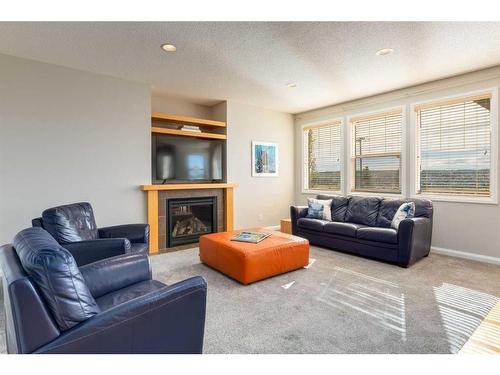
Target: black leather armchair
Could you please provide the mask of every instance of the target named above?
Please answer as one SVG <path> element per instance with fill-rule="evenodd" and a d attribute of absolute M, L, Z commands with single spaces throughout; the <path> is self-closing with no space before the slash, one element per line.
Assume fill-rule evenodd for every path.
<path fill-rule="evenodd" d="M 31 220 L 33 227 L 40 227 L 47 230 L 50 234 L 72 254 L 79 266 L 110 257 L 136 252 L 148 254 L 149 224 L 131 224 L 97 228 L 92 207 L 89 203 L 82 202 L 50 208 L 44 211 L 42 217 Z"/>
<path fill-rule="evenodd" d="M 205 320 L 207 284 L 202 277 L 194 277 L 169 286 L 152 279 L 148 254 L 129 254 L 101 260 L 78 268 L 70 254 L 63 248 L 45 231 L 39 228 L 28 228 L 18 234 L 11 245 L 0 247 L 0 265 L 2 269 L 2 282 L 4 291 L 7 349 L 9 353 L 185 353 L 195 354 L 202 352 Z"/>

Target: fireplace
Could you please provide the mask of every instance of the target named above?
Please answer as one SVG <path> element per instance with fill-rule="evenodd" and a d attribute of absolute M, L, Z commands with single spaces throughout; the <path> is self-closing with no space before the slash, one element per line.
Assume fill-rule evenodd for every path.
<path fill-rule="evenodd" d="M 217 196 L 209 197 L 197 197 L 183 198 L 167 199 L 166 206 L 167 219 L 166 222 L 167 246 L 171 247 L 198 242 L 199 237 L 204 234 L 217 232 Z"/>

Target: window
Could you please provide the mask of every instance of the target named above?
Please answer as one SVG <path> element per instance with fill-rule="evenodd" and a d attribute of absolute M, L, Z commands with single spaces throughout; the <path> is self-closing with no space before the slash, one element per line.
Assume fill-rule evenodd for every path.
<path fill-rule="evenodd" d="M 312 190 L 341 191 L 341 151 L 342 121 L 336 121 L 327 125 L 311 126 L 303 127 L 304 151 L 304 185 L 305 189 Z"/>
<path fill-rule="evenodd" d="M 415 108 L 417 116 L 417 194 L 441 194 L 461 196 L 491 197 L 491 127 L 490 110 L 491 94 L 470 97 L 463 97 L 458 99 L 421 105 Z"/>
<path fill-rule="evenodd" d="M 402 135 L 402 111 L 398 110 L 367 116 L 351 118 L 352 134 L 351 142 L 352 156 L 352 174 L 351 191 L 401 194 L 401 157 Z"/>

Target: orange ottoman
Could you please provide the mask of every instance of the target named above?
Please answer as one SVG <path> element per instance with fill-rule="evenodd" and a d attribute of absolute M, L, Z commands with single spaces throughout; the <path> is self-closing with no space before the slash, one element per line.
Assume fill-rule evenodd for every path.
<path fill-rule="evenodd" d="M 309 260 L 309 242 L 305 239 L 279 232 L 275 232 L 269 237 L 257 244 L 234 241 L 230 241 L 239 231 L 221 232 L 201 236 L 199 243 L 199 255 L 202 262 L 236 280 L 243 284 L 247 284 L 306 266 Z M 259 227 L 250 231 L 265 231 Z"/>

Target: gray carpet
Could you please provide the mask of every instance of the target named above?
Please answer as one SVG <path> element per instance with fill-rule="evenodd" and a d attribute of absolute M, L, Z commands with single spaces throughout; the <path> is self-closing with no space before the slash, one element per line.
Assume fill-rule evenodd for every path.
<path fill-rule="evenodd" d="M 403 268 L 323 249 L 311 247 L 311 257 L 317 260 L 309 269 L 303 269 L 249 285 L 244 286 L 199 263 L 197 248 L 151 257 L 155 278 L 170 284 L 194 275 L 203 275 L 208 281 L 208 298 L 204 353 L 457 353 L 500 296 L 500 267 L 437 255 L 432 255 L 408 269 Z M 4 331 L 0 335 L 0 352 L 5 352 Z M 3 327 L 3 302 L 0 313 L 0 323 Z M 296 282 L 286 290 L 281 286 L 292 282 Z"/>

